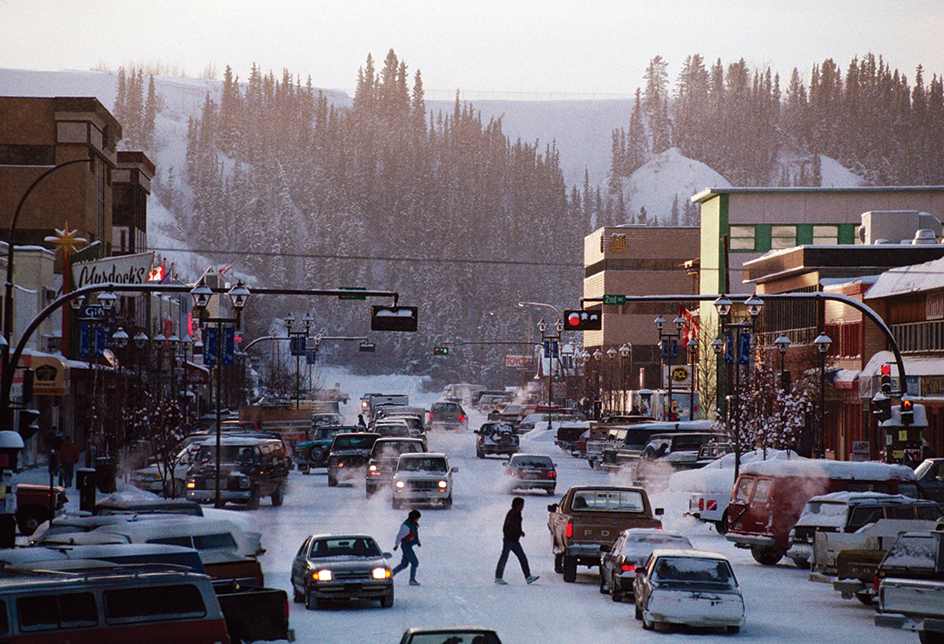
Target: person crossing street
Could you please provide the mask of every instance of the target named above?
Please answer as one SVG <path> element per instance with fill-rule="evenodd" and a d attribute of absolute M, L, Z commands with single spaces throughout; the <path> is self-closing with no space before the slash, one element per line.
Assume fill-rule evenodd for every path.
<path fill-rule="evenodd" d="M 522 512 L 525 500 L 521 497 L 515 497 L 512 501 L 511 508 L 506 515 L 503 526 L 503 545 L 501 554 L 496 567 L 495 578 L 495 583 L 499 585 L 507 585 L 503 578 L 504 569 L 510 552 L 514 553 L 518 559 L 527 584 L 531 584 L 538 580 L 539 576 L 532 575 L 530 569 L 528 560 L 520 543 L 520 538 L 525 536 L 522 526 Z"/>
<path fill-rule="evenodd" d="M 393 576 L 408 567 L 410 568 L 410 579 L 409 583 L 412 587 L 421 585 L 416 579 L 416 571 L 418 567 L 418 559 L 413 548 L 421 546 L 418 533 L 418 521 L 421 516 L 420 510 L 412 509 L 408 514 L 407 519 L 402 523 L 393 548 L 395 552 L 399 546 L 403 547 L 401 562 L 392 571 Z"/>

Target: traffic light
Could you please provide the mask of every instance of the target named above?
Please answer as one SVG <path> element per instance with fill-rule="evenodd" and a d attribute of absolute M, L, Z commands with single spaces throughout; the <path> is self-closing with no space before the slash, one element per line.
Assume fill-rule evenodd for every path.
<path fill-rule="evenodd" d="M 581 331 L 602 330 L 602 320 L 600 311 L 575 310 L 564 310 L 564 330 Z"/>
<path fill-rule="evenodd" d="M 435 346 L 434 349 L 434 355 L 441 356 L 449 356 L 449 348 L 446 346 Z"/>
<path fill-rule="evenodd" d="M 888 363 L 881 366 L 881 390 L 883 394 L 887 395 L 891 393 L 891 367 Z"/>
<path fill-rule="evenodd" d="M 890 419 L 892 415 L 891 410 L 891 401 L 888 397 L 878 393 L 872 400 L 872 413 L 879 424 Z"/>
<path fill-rule="evenodd" d="M 20 409 L 18 412 L 18 432 L 24 441 L 30 439 L 39 429 L 38 420 L 41 413 L 35 409 Z"/>
<path fill-rule="evenodd" d="M 371 330 L 376 331 L 392 331 L 415 332 L 417 329 L 418 311 L 418 307 L 384 306 L 375 305 L 371 307 Z"/>
<path fill-rule="evenodd" d="M 911 400 L 902 398 L 900 405 L 900 421 L 902 425 L 912 425 L 914 421 L 914 415 L 913 404 Z"/>

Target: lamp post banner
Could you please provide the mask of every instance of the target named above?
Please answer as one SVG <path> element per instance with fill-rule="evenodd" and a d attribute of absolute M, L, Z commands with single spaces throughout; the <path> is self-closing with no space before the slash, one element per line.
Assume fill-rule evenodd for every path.
<path fill-rule="evenodd" d="M 73 276 L 77 289 L 84 287 L 110 283 L 128 285 L 137 285 L 146 283 L 154 257 L 152 252 L 139 254 L 115 257 L 81 263 L 72 265 Z"/>

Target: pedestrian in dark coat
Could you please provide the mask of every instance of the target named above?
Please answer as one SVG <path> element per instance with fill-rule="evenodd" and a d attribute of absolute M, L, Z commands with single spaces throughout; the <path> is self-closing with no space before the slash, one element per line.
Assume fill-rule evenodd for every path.
<path fill-rule="evenodd" d="M 536 581 L 539 577 L 531 574 L 529 563 L 520 543 L 520 538 L 525 536 L 522 526 L 522 510 L 524 506 L 524 499 L 516 496 L 512 501 L 511 508 L 506 515 L 503 526 L 503 548 L 495 571 L 495 583 L 501 585 L 508 584 L 503 579 L 504 569 L 510 552 L 514 553 L 518 559 L 525 577 L 526 583 L 530 584 Z"/>

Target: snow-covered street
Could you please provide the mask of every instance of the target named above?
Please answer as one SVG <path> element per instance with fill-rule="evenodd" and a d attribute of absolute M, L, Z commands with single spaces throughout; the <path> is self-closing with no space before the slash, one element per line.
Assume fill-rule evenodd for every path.
<path fill-rule="evenodd" d="M 541 492 L 525 493 L 525 537 L 522 542 L 539 582 L 527 586 L 513 557 L 504 573 L 509 586 L 494 585 L 494 569 L 501 547 L 501 524 L 512 497 L 501 488 L 501 458 L 475 459 L 472 433 L 431 434 L 430 451 L 445 451 L 458 469 L 454 507 L 449 511 L 422 508 L 419 587 L 407 586 L 407 575 L 397 576 L 395 607 L 381 610 L 376 602 L 337 604 L 309 613 L 300 603 L 291 606 L 291 623 L 299 642 L 346 643 L 354 641 L 397 642 L 405 627 L 453 624 L 478 624 L 495 628 L 505 644 L 595 642 L 662 642 L 667 637 L 697 638 L 698 642 L 747 641 L 769 644 L 800 642 L 860 643 L 867 642 L 915 642 L 917 635 L 873 626 L 873 611 L 853 600 L 843 600 L 829 585 L 808 581 L 808 574 L 787 561 L 769 569 L 756 564 L 747 550 L 738 550 L 708 526 L 682 516 L 688 499 L 679 492 L 654 495 L 654 505 L 665 508 L 665 526 L 686 533 L 698 548 L 721 552 L 731 559 L 747 605 L 747 625 L 734 637 L 719 632 L 686 630 L 646 632 L 634 618 L 632 603 L 617 604 L 598 592 L 597 572 L 581 567 L 576 584 L 567 584 L 554 572 L 546 523 L 549 498 Z M 392 511 L 388 498 L 380 494 L 367 501 L 363 486 L 328 488 L 323 471 L 307 477 L 293 471 L 290 491 L 282 508 L 265 505 L 251 517 L 263 534 L 268 552 L 262 557 L 268 584 L 289 590 L 289 563 L 305 536 L 315 533 L 355 531 L 371 533 L 388 552 L 406 511 Z M 547 436 L 525 435 L 522 450 L 551 454 L 559 468 L 558 496 L 573 484 L 606 483 L 611 477 L 560 451 Z"/>

